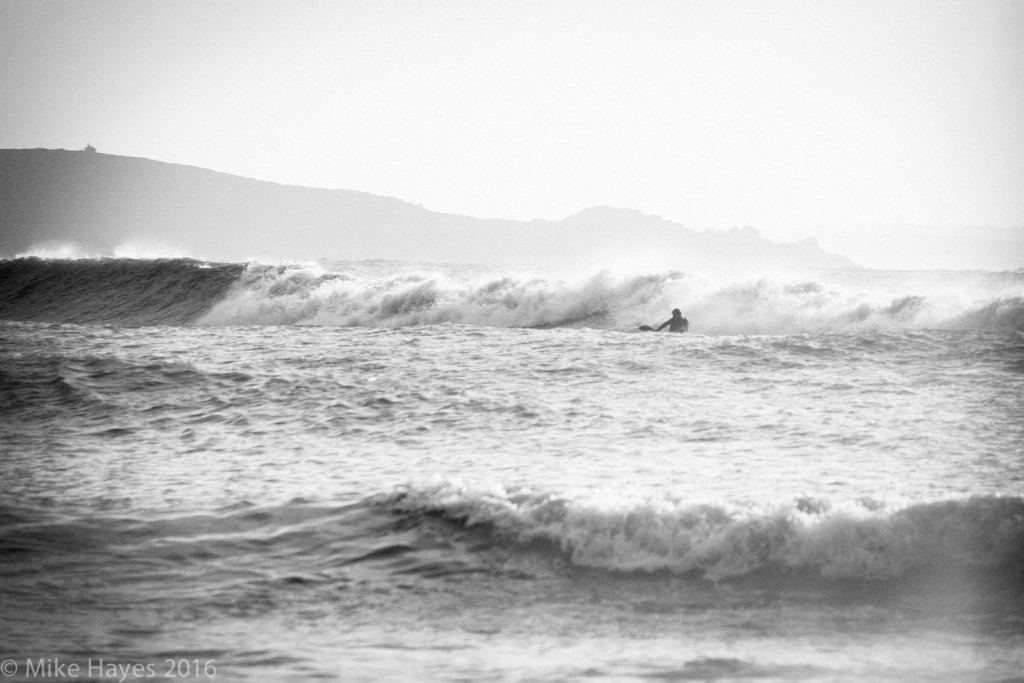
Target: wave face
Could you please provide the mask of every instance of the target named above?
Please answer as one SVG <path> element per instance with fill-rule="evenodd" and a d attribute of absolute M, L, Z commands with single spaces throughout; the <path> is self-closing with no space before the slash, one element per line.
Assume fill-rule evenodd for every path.
<path fill-rule="evenodd" d="M 407 488 L 378 498 L 376 504 L 399 514 L 446 519 L 461 529 L 480 529 L 494 543 L 513 547 L 547 546 L 565 554 L 574 566 L 616 573 L 671 573 L 715 581 L 792 574 L 829 581 L 890 582 L 923 575 L 948 572 L 993 574 L 1007 579 L 1018 589 L 1024 588 L 1024 498 L 989 496 L 911 504 L 862 499 L 841 504 L 820 499 L 804 498 L 783 503 L 696 503 L 671 499 L 639 501 L 580 501 L 527 489 L 472 491 L 448 484 L 424 488 Z"/>
<path fill-rule="evenodd" d="M 42 259 L 34 257 L 0 261 L 0 315 L 4 319 L 65 323 L 129 325 L 183 325 L 191 323 L 215 301 L 223 297 L 246 267 L 240 264 L 210 264 L 187 259 Z"/>
<path fill-rule="evenodd" d="M 44 259 L 32 257 L 0 262 L 0 318 L 65 323 L 133 325 L 317 325 L 355 327 L 394 327 L 450 323 L 523 328 L 575 327 L 634 331 L 639 324 L 659 324 L 672 308 L 680 307 L 691 322 L 691 331 L 707 334 L 775 334 L 902 328 L 1002 331 L 1024 331 L 1024 271 L 1001 273 L 915 273 L 852 271 L 820 274 L 811 279 L 780 276 L 753 277 L 723 274 L 651 273 L 601 273 L 578 277 L 496 270 L 492 268 L 373 261 L 293 264 L 223 264 L 181 259 Z"/>

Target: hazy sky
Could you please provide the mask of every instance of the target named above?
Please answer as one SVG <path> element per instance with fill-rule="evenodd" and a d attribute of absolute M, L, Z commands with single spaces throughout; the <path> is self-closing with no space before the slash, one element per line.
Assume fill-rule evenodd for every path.
<path fill-rule="evenodd" d="M 1024 227 L 1024 1 L 1014 0 L 579 1 L 302 1 L 0 0 L 0 147 L 82 148 L 90 142 L 103 152 L 184 163 L 266 180 L 395 196 L 435 210 L 485 217 L 559 219 L 592 205 L 615 205 L 662 216 L 696 229 L 752 224 L 774 240 L 818 236 L 825 247 L 845 252 L 875 248 L 884 230 L 851 229 L 861 224 Z"/>

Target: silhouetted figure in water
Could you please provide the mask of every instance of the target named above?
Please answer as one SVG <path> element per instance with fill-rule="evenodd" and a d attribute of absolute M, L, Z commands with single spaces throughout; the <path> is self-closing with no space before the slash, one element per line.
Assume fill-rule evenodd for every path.
<path fill-rule="evenodd" d="M 688 329 L 688 320 L 682 317 L 680 309 L 673 309 L 671 318 L 659 326 L 656 331 L 660 331 L 668 325 L 670 332 L 676 332 L 685 333 Z"/>

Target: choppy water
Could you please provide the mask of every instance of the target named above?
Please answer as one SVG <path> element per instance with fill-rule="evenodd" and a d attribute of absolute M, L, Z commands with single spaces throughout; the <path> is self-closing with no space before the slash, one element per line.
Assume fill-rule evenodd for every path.
<path fill-rule="evenodd" d="M 1012 681 L 1024 668 L 1024 273 L 848 273 L 796 278 L 665 274 L 563 278 L 411 264 L 223 265 L 180 261 L 53 261 L 20 258 L 0 269 L 0 655 L 19 667 L 11 680 L 38 680 L 42 664 L 77 664 L 95 680 L 150 680 L 174 673 L 199 680 L 451 680 Z M 692 335 L 634 333 L 637 322 L 659 323 L 675 304 L 690 318 Z M 124 677 L 111 664 L 152 666 Z"/>

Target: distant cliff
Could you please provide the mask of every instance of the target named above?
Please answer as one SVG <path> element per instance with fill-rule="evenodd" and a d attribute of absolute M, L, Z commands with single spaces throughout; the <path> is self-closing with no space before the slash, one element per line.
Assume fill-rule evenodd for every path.
<path fill-rule="evenodd" d="M 601 207 L 589 209 L 560 221 L 513 221 L 475 218 L 434 212 L 398 199 L 347 190 L 327 190 L 275 184 L 187 166 L 86 151 L 44 150 L 0 150 L 0 257 L 10 257 L 41 245 L 72 244 L 83 253 L 106 255 L 125 245 L 150 246 L 201 258 L 236 261 L 250 259 L 386 259 L 531 265 L 572 264 L 598 266 L 625 258 L 681 268 L 733 264 L 838 268 L 854 266 L 847 258 L 824 253 L 812 239 L 785 245 L 764 240 L 751 228 L 696 232 L 670 221 L 629 210 Z"/>

